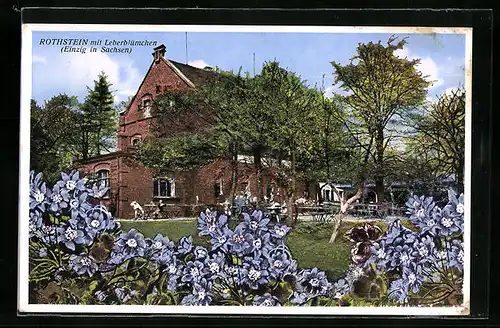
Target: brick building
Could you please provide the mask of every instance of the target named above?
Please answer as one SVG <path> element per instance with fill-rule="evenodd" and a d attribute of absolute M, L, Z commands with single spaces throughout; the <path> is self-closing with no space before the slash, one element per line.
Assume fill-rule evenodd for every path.
<path fill-rule="evenodd" d="M 120 114 L 117 147 L 117 151 L 78 162 L 79 170 L 95 176 L 100 182 L 109 186 L 109 193 L 102 202 L 119 218 L 130 218 L 134 216 L 134 210 L 130 204 L 134 200 L 141 204 L 157 204 L 160 200 L 167 205 L 167 211 L 170 216 L 195 216 L 201 207 L 224 202 L 230 194 L 231 182 L 231 171 L 229 162 L 221 159 L 198 169 L 187 171 L 165 171 L 160 174 L 149 169 L 134 160 L 135 147 L 146 138 L 154 137 L 153 125 L 155 118 L 151 114 L 152 103 L 156 96 L 166 91 L 188 92 L 210 79 L 215 73 L 209 69 L 201 69 L 167 59 L 165 55 L 165 45 L 154 48 L 152 63 L 137 91 L 126 110 Z M 255 175 L 250 165 L 244 165 L 243 160 L 239 169 L 238 190 L 250 190 L 253 195 L 257 194 Z M 203 130 L 203 123 L 194 115 L 186 120 L 191 124 L 177 125 L 173 119 L 170 126 L 164 126 L 170 136 L 187 132 L 199 132 Z M 269 172 L 265 172 L 263 177 L 264 193 L 274 187 Z"/>

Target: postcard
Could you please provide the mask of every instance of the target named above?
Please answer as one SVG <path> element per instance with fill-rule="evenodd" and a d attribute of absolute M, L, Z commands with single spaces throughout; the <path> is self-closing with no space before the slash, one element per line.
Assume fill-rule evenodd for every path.
<path fill-rule="evenodd" d="M 20 313 L 223 314 L 296 315 L 468 315 L 470 310 L 470 252 L 471 88 L 472 28 L 394 27 L 159 25 L 92 25 L 24 24 L 22 39 L 22 88 L 19 223 L 19 308 Z"/>

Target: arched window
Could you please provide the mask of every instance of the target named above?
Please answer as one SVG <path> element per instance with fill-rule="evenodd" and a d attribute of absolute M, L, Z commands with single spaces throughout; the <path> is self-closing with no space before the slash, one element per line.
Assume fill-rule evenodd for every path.
<path fill-rule="evenodd" d="M 110 192 L 109 187 L 110 187 L 109 178 L 109 170 L 105 169 L 100 169 L 102 170 L 97 171 L 95 177 L 95 182 L 97 185 L 98 186 L 102 188 L 106 187 L 109 189 L 108 190 L 104 196 L 105 197 L 109 197 Z"/>
<path fill-rule="evenodd" d="M 97 184 L 100 186 L 105 187 L 109 187 L 109 170 L 103 169 L 96 172 L 96 176 Z"/>
<path fill-rule="evenodd" d="M 137 134 L 139 135 L 135 135 L 131 137 L 131 145 L 135 147 L 139 145 L 141 141 L 142 138 L 141 135 Z"/>
<path fill-rule="evenodd" d="M 143 110 L 143 114 L 144 118 L 148 118 L 151 117 L 152 103 L 153 99 L 151 94 L 145 94 L 141 99 L 141 101 L 139 105 L 139 110 Z"/>

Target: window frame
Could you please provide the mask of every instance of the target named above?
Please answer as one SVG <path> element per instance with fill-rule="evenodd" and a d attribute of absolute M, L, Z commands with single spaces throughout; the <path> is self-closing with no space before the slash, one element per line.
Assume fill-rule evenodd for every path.
<path fill-rule="evenodd" d="M 95 178 L 93 182 L 94 183 L 96 183 L 98 187 L 100 186 L 102 181 L 106 181 L 104 187 L 108 188 L 106 192 L 103 196 L 102 199 L 108 199 L 110 196 L 110 189 L 111 191 L 110 182 L 110 170 L 108 169 L 100 169 L 95 172 Z M 104 172 L 106 172 L 106 175 L 107 176 L 103 177 L 99 174 Z"/>
<path fill-rule="evenodd" d="M 161 177 L 155 177 L 153 180 L 153 187 L 152 194 L 154 199 L 169 199 L 176 198 L 175 189 L 175 179 L 168 177 L 163 176 Z M 166 195 L 164 196 L 161 195 L 161 187 L 160 183 L 165 180 L 166 186 Z"/>

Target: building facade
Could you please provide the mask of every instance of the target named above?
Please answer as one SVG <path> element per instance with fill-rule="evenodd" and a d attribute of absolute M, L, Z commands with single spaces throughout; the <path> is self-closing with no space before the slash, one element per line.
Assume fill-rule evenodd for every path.
<path fill-rule="evenodd" d="M 158 173 L 142 165 L 134 159 L 134 153 L 137 146 L 144 140 L 156 136 L 153 127 L 155 119 L 152 114 L 152 105 L 155 98 L 166 91 L 175 92 L 188 92 L 208 81 L 215 73 L 209 69 L 201 69 L 167 59 L 165 45 L 154 48 L 153 60 L 138 89 L 125 111 L 120 114 L 117 147 L 117 151 L 78 162 L 78 169 L 88 175 L 92 175 L 100 183 L 109 186 L 109 192 L 102 201 L 117 218 L 134 218 L 134 209 L 130 204 L 134 201 L 144 206 L 162 203 L 167 205 L 167 215 L 181 217 L 197 215 L 202 207 L 223 203 L 229 197 L 231 186 L 231 167 L 227 160 L 221 159 L 200 168 L 187 171 L 165 171 Z M 182 118 L 190 124 L 176 124 L 175 120 L 170 121 L 170 126 L 164 126 L 167 135 L 174 136 L 181 133 L 193 133 L 202 132 L 204 124 L 194 113 L 192 117 Z M 254 195 L 258 193 L 255 174 L 250 165 L 245 165 L 243 160 L 238 170 L 239 175 L 237 191 L 247 191 Z M 264 194 L 270 190 L 277 192 L 273 183 L 273 174 L 267 169 L 263 176 Z"/>

